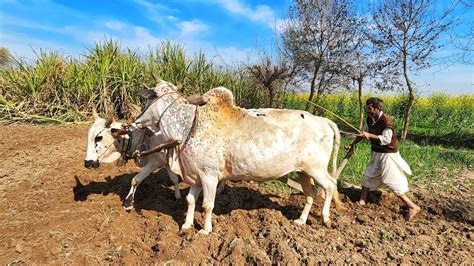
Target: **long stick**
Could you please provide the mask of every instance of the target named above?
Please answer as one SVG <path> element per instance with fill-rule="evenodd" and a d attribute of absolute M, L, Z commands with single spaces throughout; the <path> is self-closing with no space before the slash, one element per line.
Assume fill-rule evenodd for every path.
<path fill-rule="evenodd" d="M 335 116 L 352 128 L 358 132 L 358 133 L 362 134 L 362 131 L 357 128 L 348 122 L 343 118 L 331 111 L 326 108 L 319 105 L 310 101 L 306 100 L 303 100 L 309 103 L 326 111 Z"/>

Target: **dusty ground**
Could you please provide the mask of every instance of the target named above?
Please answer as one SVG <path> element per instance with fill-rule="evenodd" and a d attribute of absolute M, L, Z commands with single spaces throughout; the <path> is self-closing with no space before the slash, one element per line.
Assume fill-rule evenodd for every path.
<path fill-rule="evenodd" d="M 273 194 L 257 184 L 247 183 L 228 183 L 223 193 L 218 197 L 213 222 L 215 231 L 207 237 L 196 234 L 202 224 L 201 208 L 197 208 L 195 230 L 180 233 L 179 228 L 184 221 L 186 203 L 184 199 L 174 200 L 172 185 L 163 172 L 156 173 L 144 181 L 137 191 L 136 209 L 128 213 L 122 209 L 121 202 L 128 191 L 131 178 L 139 170 L 130 163 L 120 168 L 110 165 L 93 170 L 83 168 L 86 146 L 87 126 L 38 126 L 12 125 L 0 127 L 0 257 L 0 264 L 15 263 L 37 264 L 50 263 L 153 263 L 157 262 L 214 263 L 283 263 L 296 264 L 317 262 L 386 263 L 474 263 L 472 188 L 459 186 L 456 192 L 442 193 L 414 188 L 412 195 L 424 211 L 416 221 L 407 223 L 401 218 L 405 210 L 399 207 L 399 201 L 390 193 L 373 193 L 367 207 L 360 207 L 353 202 L 360 192 L 354 188 L 341 189 L 348 209 L 340 214 L 332 208 L 333 228 L 325 228 L 316 214 L 321 201 L 316 202 L 306 226 L 295 225 L 291 221 L 299 216 L 304 200 L 301 194 L 279 193 Z M 188 186 L 182 183 L 181 190 L 183 196 L 187 194 Z M 472 180 L 472 172 L 465 177 Z"/>

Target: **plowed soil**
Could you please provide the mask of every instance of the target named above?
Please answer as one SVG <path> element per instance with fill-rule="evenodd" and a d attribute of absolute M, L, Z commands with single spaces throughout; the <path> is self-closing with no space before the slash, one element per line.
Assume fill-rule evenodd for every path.
<path fill-rule="evenodd" d="M 473 187 L 461 184 L 448 193 L 413 187 L 410 196 L 424 209 L 415 221 L 406 223 L 402 216 L 406 211 L 396 197 L 388 192 L 370 193 L 368 206 L 362 207 L 354 203 L 361 191 L 354 187 L 340 188 L 347 210 L 339 212 L 331 208 L 332 228 L 326 228 L 317 214 L 322 204 L 319 198 L 314 205 L 307 224 L 302 226 L 294 224 L 292 220 L 298 218 L 304 204 L 304 196 L 296 192 L 283 191 L 273 192 L 256 183 L 227 183 L 225 189 L 217 198 L 213 221 L 214 232 L 207 236 L 197 234 L 203 223 L 199 199 L 194 229 L 182 232 L 178 229 L 184 222 L 186 207 L 185 196 L 189 188 L 186 184 L 181 184 L 182 199 L 175 201 L 172 184 L 163 171 L 153 174 L 139 186 L 136 196 L 135 209 L 130 212 L 124 211 L 121 204 L 129 189 L 131 178 L 140 170 L 130 162 L 120 168 L 114 165 L 101 165 L 99 169 L 89 170 L 83 166 L 86 148 L 87 125 L 76 126 L 44 126 L 10 125 L 0 127 L 0 264 L 16 263 L 35 264 L 52 263 L 56 264 L 123 263 L 145 264 L 152 263 L 215 263 L 302 264 L 318 262 L 353 263 L 456 263 L 473 264 Z M 472 182 L 472 172 L 467 172 L 463 178 Z"/>

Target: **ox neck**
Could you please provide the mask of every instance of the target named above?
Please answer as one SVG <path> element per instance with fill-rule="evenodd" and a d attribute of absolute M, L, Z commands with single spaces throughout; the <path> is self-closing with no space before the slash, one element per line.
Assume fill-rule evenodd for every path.
<path fill-rule="evenodd" d="M 124 135 L 123 135 L 119 138 L 115 140 L 115 146 L 117 151 L 123 155 L 130 157 L 131 153 L 132 153 L 139 148 L 138 147 L 143 140 L 145 135 L 145 130 L 133 130 L 130 134 Z"/>
<path fill-rule="evenodd" d="M 184 141 L 189 133 L 192 127 L 194 116 L 195 106 L 191 104 L 186 103 L 180 95 L 176 94 L 163 95 L 163 99 L 157 102 L 157 108 L 153 108 L 157 113 L 153 115 L 159 119 L 159 125 L 157 125 L 160 129 L 164 137 L 165 141 L 172 140 L 180 140 Z"/>

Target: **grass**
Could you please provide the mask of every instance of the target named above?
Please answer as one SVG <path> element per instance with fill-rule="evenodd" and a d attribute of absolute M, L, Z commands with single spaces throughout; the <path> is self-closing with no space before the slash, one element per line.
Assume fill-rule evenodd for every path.
<path fill-rule="evenodd" d="M 295 191 L 284 183 L 278 180 L 270 180 L 272 181 L 268 181 L 260 183 L 259 186 L 263 188 L 269 192 L 269 193 L 282 192 L 286 194 L 290 194 Z M 295 172 L 294 174 L 290 174 L 291 178 L 297 180 L 298 177 Z"/>
<path fill-rule="evenodd" d="M 138 91 L 150 88 L 156 85 L 150 73 L 155 73 L 163 79 L 175 84 L 183 83 L 185 94 L 201 94 L 210 89 L 219 86 L 224 86 L 233 91 L 237 105 L 251 109 L 260 106 L 265 100 L 262 93 L 254 88 L 256 87 L 238 65 L 234 68 L 217 66 L 202 53 L 188 56 L 181 45 L 165 41 L 159 46 L 149 51 L 146 55 L 137 50 L 123 49 L 118 41 L 106 40 L 86 50 L 79 58 L 65 58 L 60 53 L 39 51 L 35 60 L 14 59 L 10 67 L 1 69 L 0 74 L 0 123 L 24 122 L 31 123 L 63 123 L 84 121 L 91 115 L 92 105 L 96 106 L 99 113 L 106 114 L 111 113 L 120 119 L 132 118 L 135 106 L 140 105 L 136 95 Z"/>
<path fill-rule="evenodd" d="M 410 120 L 409 139 L 423 145 L 442 145 L 447 147 L 474 148 L 474 94 L 456 96 L 452 96 L 442 93 L 435 93 L 427 97 L 418 97 L 415 102 Z M 334 111 L 339 115 L 347 120 L 353 125 L 358 126 L 358 110 L 357 95 L 354 93 L 340 93 L 327 96 L 322 99 L 321 105 L 330 110 Z M 385 103 L 384 111 L 393 117 L 396 128 L 401 130 L 405 106 L 405 98 L 403 94 L 395 95 L 385 95 L 381 94 L 375 96 L 382 98 Z M 304 94 L 299 95 L 290 95 L 285 102 L 285 107 L 291 109 L 304 109 L 305 104 L 305 100 L 308 96 Z M 338 118 L 322 110 L 317 110 L 319 115 L 327 117 L 338 123 L 343 128 L 348 126 L 341 123 Z M 367 94 L 363 96 L 363 103 L 368 98 L 375 95 Z M 349 128 L 347 130 L 353 132 Z"/>
<path fill-rule="evenodd" d="M 430 187 L 439 187 L 444 189 L 448 189 L 456 186 L 459 179 L 457 178 L 468 170 L 472 170 L 472 163 L 474 160 L 474 155 L 471 149 L 461 149 L 454 147 L 448 148 L 436 145 L 428 145 L 420 146 L 413 142 L 408 141 L 400 144 L 400 153 L 410 166 L 413 172 L 413 176 L 407 176 L 410 185 L 414 185 Z M 353 155 L 341 175 L 340 180 L 346 182 L 353 184 L 360 184 L 367 164 L 370 158 L 370 144 L 367 142 L 362 142 L 358 144 L 356 154 Z M 349 140 L 344 140 L 341 146 L 349 143 Z"/>
<path fill-rule="evenodd" d="M 407 162 L 412 170 L 413 175 L 407 176 L 410 186 L 415 185 L 421 187 L 449 190 L 461 185 L 472 189 L 474 186 L 473 180 L 465 180 L 463 177 L 467 171 L 472 171 L 474 159 L 474 154 L 471 150 L 466 148 L 462 149 L 455 147 L 449 148 L 437 145 L 428 145 L 420 146 L 413 142 L 408 141 L 400 144 L 400 154 Z M 351 157 L 340 177 L 339 182 L 357 185 L 361 184 L 365 169 L 370 159 L 371 152 L 370 143 L 362 141 L 357 146 L 356 153 Z M 262 186 L 271 192 L 279 190 L 280 191 L 291 192 L 292 190 L 282 182 L 275 180 L 262 183 Z M 341 161 L 344 155 L 343 146 L 348 144 L 352 141 L 346 139 L 342 139 L 341 146 L 339 153 L 339 161 Z M 287 177 L 297 180 L 300 180 L 296 173 L 290 173 Z"/>

